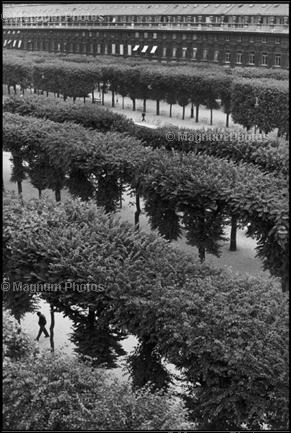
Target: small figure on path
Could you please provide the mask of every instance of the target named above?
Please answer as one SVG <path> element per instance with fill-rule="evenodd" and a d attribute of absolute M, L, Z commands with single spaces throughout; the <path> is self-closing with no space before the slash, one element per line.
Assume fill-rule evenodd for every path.
<path fill-rule="evenodd" d="M 145 116 L 146 114 L 143 110 L 142 115 L 142 122 L 145 121 Z"/>
<path fill-rule="evenodd" d="M 48 338 L 49 336 L 49 334 L 45 327 L 46 323 L 46 319 L 44 315 L 42 313 L 38 312 L 37 313 L 38 317 L 39 315 L 39 321 L 38 323 L 40 328 L 39 331 L 38 335 L 36 339 L 36 341 L 39 341 L 40 335 L 41 337 L 42 331 L 45 335 L 45 338 Z"/>

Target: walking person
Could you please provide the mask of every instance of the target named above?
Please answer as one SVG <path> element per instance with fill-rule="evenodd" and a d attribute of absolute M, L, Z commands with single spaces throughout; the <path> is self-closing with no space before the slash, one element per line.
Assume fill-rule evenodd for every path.
<path fill-rule="evenodd" d="M 145 121 L 145 116 L 146 114 L 143 110 L 142 115 L 142 122 Z"/>
<path fill-rule="evenodd" d="M 38 323 L 40 328 L 39 331 L 38 335 L 36 339 L 36 341 L 39 341 L 40 335 L 41 337 L 42 331 L 45 335 L 45 338 L 48 338 L 49 336 L 49 334 L 45 327 L 46 323 L 46 319 L 44 315 L 40 312 L 37 312 L 38 318 L 39 316 L 39 321 Z"/>

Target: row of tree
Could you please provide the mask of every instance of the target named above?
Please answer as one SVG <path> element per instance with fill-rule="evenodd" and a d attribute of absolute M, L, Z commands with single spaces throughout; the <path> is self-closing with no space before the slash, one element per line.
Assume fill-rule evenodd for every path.
<path fill-rule="evenodd" d="M 134 138 L 115 132 L 105 134 L 86 129 L 73 123 L 68 122 L 61 124 L 46 120 L 4 113 L 4 149 L 12 153 L 15 174 L 20 181 L 27 171 L 33 169 L 32 184 L 40 190 L 48 187 L 56 191 L 56 199 L 60 200 L 61 189 L 65 186 L 68 178 L 81 175 L 90 183 L 92 177 L 98 181 L 103 177 L 115 175 L 124 183 L 130 183 L 136 192 L 148 196 L 155 194 L 168 201 L 173 209 L 183 206 L 200 206 L 202 215 L 200 219 L 205 219 L 205 212 L 214 212 L 221 203 L 227 208 L 228 214 L 245 224 L 249 223 L 248 233 L 258 239 L 258 253 L 262 257 L 265 266 L 274 275 L 282 277 L 284 291 L 288 288 L 288 242 L 289 236 L 288 213 L 288 193 L 285 176 L 278 174 L 274 175 L 264 173 L 254 165 L 240 162 L 239 164 L 203 154 L 175 152 L 170 153 L 164 149 L 153 150 L 144 146 Z"/>
<path fill-rule="evenodd" d="M 170 106 L 170 117 L 172 113 L 172 104 L 179 104 L 182 108 L 182 118 L 185 119 L 185 108 L 191 103 L 191 118 L 194 118 L 194 106 L 196 110 L 195 121 L 199 122 L 199 107 L 203 105 L 210 109 L 210 125 L 213 121 L 213 110 L 222 107 L 226 115 L 226 126 L 230 125 L 229 120 L 230 113 L 234 120 L 247 128 L 255 126 L 266 133 L 277 127 L 280 135 L 288 133 L 288 81 L 269 79 L 259 80 L 255 83 L 250 79 L 233 76 L 224 72 L 185 67 L 180 69 L 160 67 L 159 69 L 143 66 L 130 66 L 126 64 L 78 63 L 59 60 L 37 63 L 26 61 L 19 63 L 19 59 L 4 58 L 3 69 L 3 83 L 14 87 L 19 84 L 23 92 L 25 88 L 32 87 L 37 91 L 52 92 L 57 95 L 62 95 L 65 100 L 71 96 L 75 102 L 77 97 L 85 98 L 91 93 L 94 102 L 94 92 L 97 88 L 101 93 L 102 102 L 104 105 L 104 93 L 110 89 L 112 96 L 112 104 L 114 108 L 116 92 L 123 97 L 131 98 L 134 111 L 136 107 L 136 99 L 143 99 L 143 108 L 145 112 L 147 99 L 156 100 L 156 115 L 160 114 L 160 101 L 166 101 Z M 244 89 L 247 84 L 248 92 Z"/>
<path fill-rule="evenodd" d="M 99 290 L 87 290 L 82 293 L 73 290 L 46 292 L 42 294 L 49 302 L 56 298 L 65 306 L 94 311 L 100 319 L 135 335 L 151 353 L 164 357 L 180 369 L 188 383 L 188 392 L 185 398 L 193 420 L 201 430 L 240 430 L 244 422 L 248 429 L 261 430 L 263 422 L 275 430 L 288 428 L 288 309 L 286 298 L 272 283 L 255 278 L 235 276 L 225 271 L 202 266 L 191 258 L 174 249 L 163 239 L 154 233 L 135 232 L 131 225 L 119 221 L 111 214 L 107 215 L 94 204 L 71 200 L 59 205 L 41 200 L 22 204 L 16 199 L 4 199 L 4 226 L 10 237 L 6 242 L 4 252 L 5 274 L 9 282 L 39 283 L 46 281 L 64 286 L 67 282 L 94 283 Z M 9 426 L 13 425 L 11 411 L 7 410 L 7 421 Z M 59 381 L 61 376 L 55 371 L 52 380 Z M 6 380 L 5 385 L 11 391 L 15 389 Z M 52 374 L 49 368 L 42 376 Z M 51 400 L 50 393 L 44 397 Z M 11 394 L 9 402 L 14 402 Z M 44 371 L 39 367 L 36 371 Z"/>
<path fill-rule="evenodd" d="M 48 98 L 36 95 L 27 95 L 23 97 L 16 95 L 5 100 L 3 107 L 5 111 L 22 115 L 31 115 L 35 117 L 43 118 L 58 122 L 72 121 L 83 126 L 103 132 L 111 131 L 126 132 L 142 141 L 146 145 L 154 148 L 163 147 L 170 150 L 172 149 L 204 153 L 231 160 L 248 162 L 259 166 L 264 170 L 281 172 L 287 175 L 289 171 L 289 151 L 287 143 L 271 140 L 258 135 L 258 140 L 242 131 L 230 131 L 226 129 L 202 129 L 196 130 L 182 129 L 172 126 L 153 129 L 136 125 L 124 116 L 97 106 L 78 104 L 63 101 L 57 98 Z"/>

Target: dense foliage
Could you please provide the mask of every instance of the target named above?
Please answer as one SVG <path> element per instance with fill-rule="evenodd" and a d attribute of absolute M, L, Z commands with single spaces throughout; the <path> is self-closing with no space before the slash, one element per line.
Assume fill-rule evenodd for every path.
<path fill-rule="evenodd" d="M 258 137 L 258 140 L 252 139 L 238 131 L 232 131 L 225 129 L 209 129 L 189 130 L 176 127 L 165 127 L 152 129 L 136 125 L 124 116 L 94 105 L 73 104 L 69 102 L 64 102 L 58 99 L 49 99 L 43 96 L 30 95 L 25 97 L 14 96 L 7 99 L 4 103 L 4 111 L 25 115 L 30 115 L 59 122 L 71 121 L 96 130 L 104 132 L 110 131 L 127 132 L 139 139 L 148 146 L 155 148 L 159 147 L 187 151 L 194 151 L 237 161 L 251 162 L 268 171 L 276 171 L 287 174 L 289 170 L 289 150 L 287 144 L 280 144 L 276 141 Z M 171 140 L 167 137 L 171 134 Z"/>
<path fill-rule="evenodd" d="M 88 360 L 86 365 L 77 359 L 70 359 L 61 355 L 53 355 L 44 352 L 39 354 L 31 352 L 31 346 L 23 344 L 29 340 L 27 336 L 13 326 L 13 319 L 5 311 L 4 332 L 3 393 L 3 429 L 8 430 L 24 431 L 29 430 L 92 430 L 96 431 L 103 430 L 186 429 L 192 429 L 196 426 L 188 420 L 187 412 L 183 406 L 181 400 L 163 392 L 152 393 L 150 389 L 146 388 L 133 392 L 129 384 L 111 378 L 101 370 L 93 368 Z M 20 333 L 24 339 L 20 342 Z"/>
<path fill-rule="evenodd" d="M 18 360 L 29 352 L 36 352 L 36 347 L 30 339 L 21 329 L 20 325 L 11 314 L 8 310 L 4 309 L 3 314 L 3 331 L 2 335 L 3 341 L 3 358 L 7 357 L 12 360 Z"/>
<path fill-rule="evenodd" d="M 288 314 L 287 295 L 281 293 L 271 280 L 267 282 L 256 278 L 241 277 L 200 265 L 191 258 L 175 250 L 164 240 L 154 233 L 148 234 L 136 231 L 128 224 L 119 222 L 113 215 L 107 215 L 97 209 L 95 204 L 70 201 L 57 205 L 51 202 L 31 201 L 23 206 L 16 200 L 5 198 L 4 203 L 4 224 L 12 234 L 8 244 L 9 255 L 6 261 L 5 275 L 11 281 L 26 281 L 30 283 L 46 281 L 63 285 L 71 281 L 82 283 L 94 282 L 99 289 L 79 292 L 70 290 L 42 294 L 48 299 L 54 297 L 67 306 L 75 305 L 84 309 L 90 307 L 96 310 L 99 317 L 137 336 L 140 340 L 149 339 L 156 352 L 165 357 L 181 369 L 190 384 L 188 403 L 194 421 L 202 427 L 211 423 L 217 429 L 234 427 L 239 429 L 242 423 L 254 430 L 264 422 L 275 428 L 287 428 L 288 424 Z M 35 366 L 35 377 L 43 379 L 46 363 L 43 368 L 37 362 Z M 53 375 L 54 386 L 58 386 L 61 374 L 49 368 L 49 374 Z M 72 397 L 64 399 L 69 405 L 75 402 L 75 393 L 69 382 L 68 386 Z M 73 380 L 78 382 L 80 370 L 64 368 L 78 376 Z M 95 383 L 92 377 L 90 372 L 90 383 Z M 20 399 L 27 399 L 25 394 Z"/>
<path fill-rule="evenodd" d="M 279 173 L 275 175 L 262 173 L 256 166 L 240 162 L 239 164 L 203 154 L 174 152 L 170 153 L 163 149 L 153 150 L 140 144 L 135 138 L 112 132 L 105 134 L 90 130 L 69 122 L 61 124 L 46 120 L 20 116 L 16 114 L 4 113 L 4 149 L 12 152 L 19 166 L 23 166 L 23 161 L 38 167 L 36 187 L 40 188 L 45 180 L 46 185 L 57 193 L 77 168 L 89 181 L 92 175 L 99 179 L 113 174 L 132 185 L 137 191 L 146 195 L 155 194 L 168 201 L 173 209 L 185 205 L 190 207 L 198 203 L 204 215 L 207 208 L 212 212 L 221 204 L 226 207 L 230 216 L 234 215 L 245 224 L 249 223 L 248 233 L 258 239 L 258 252 L 263 260 L 265 267 L 274 275 L 282 277 L 284 290 L 288 289 L 288 241 L 289 237 L 288 212 L 288 194 L 286 177 Z"/>
<path fill-rule="evenodd" d="M 101 61 L 80 63 L 69 61 L 63 61 L 61 57 L 54 59 L 49 56 L 43 56 L 39 58 L 32 56 L 25 59 L 9 54 L 4 57 L 4 83 L 9 85 L 20 84 L 24 89 L 22 77 L 30 77 L 26 81 L 33 84 L 34 89 L 49 92 L 53 92 L 66 98 L 86 97 L 97 88 L 102 91 L 102 101 L 104 101 L 104 92 L 111 89 L 112 95 L 112 105 L 114 106 L 114 92 L 132 98 L 134 110 L 136 98 L 144 100 L 144 110 L 146 110 L 146 99 L 152 99 L 157 101 L 157 114 L 159 114 L 159 104 L 162 99 L 170 104 L 177 103 L 182 107 L 183 119 L 185 115 L 185 107 L 190 103 L 196 107 L 196 123 L 199 119 L 199 106 L 204 105 L 210 109 L 212 118 L 212 110 L 219 107 L 217 100 L 220 99 L 223 108 L 227 116 L 227 126 L 230 113 L 234 113 L 235 121 L 247 127 L 256 125 L 266 133 L 271 129 L 278 128 L 280 134 L 288 134 L 288 81 L 265 78 L 254 83 L 240 75 L 218 67 L 206 67 L 181 66 L 177 68 L 158 65 L 135 64 L 123 62 L 119 63 L 105 63 Z M 246 80 L 251 96 L 242 101 L 242 96 L 237 94 L 238 88 Z M 253 94 L 261 101 L 259 115 L 253 118 Z M 243 104 L 247 114 L 239 115 L 235 112 L 241 112 Z M 272 102 L 268 105 L 268 99 L 271 95 Z M 194 115 L 192 110 L 191 117 Z"/>
<path fill-rule="evenodd" d="M 279 135 L 288 134 L 289 128 L 289 98 L 288 85 L 284 82 L 272 79 L 255 79 L 241 79 L 233 84 L 231 108 L 232 117 L 235 122 L 239 123 L 248 128 L 256 126 L 266 133 L 271 132 L 274 128 L 278 128 Z"/>

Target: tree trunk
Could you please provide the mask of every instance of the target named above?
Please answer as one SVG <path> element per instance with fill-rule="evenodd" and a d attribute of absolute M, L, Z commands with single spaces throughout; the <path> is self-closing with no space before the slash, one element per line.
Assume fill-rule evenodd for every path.
<path fill-rule="evenodd" d="M 42 194 L 42 190 L 40 189 L 38 189 L 39 195 L 39 200 L 41 198 Z"/>
<path fill-rule="evenodd" d="M 199 121 L 199 104 L 197 104 L 196 107 L 196 113 L 195 122 L 198 123 Z"/>
<path fill-rule="evenodd" d="M 58 91 L 57 93 L 57 97 L 59 98 L 60 97 L 60 93 Z"/>
<path fill-rule="evenodd" d="M 17 181 L 18 196 L 19 195 L 23 194 L 22 193 L 22 182 L 21 181 Z"/>
<path fill-rule="evenodd" d="M 51 323 L 50 328 L 50 340 L 51 352 L 54 352 L 54 328 L 55 324 L 54 313 L 54 309 L 52 304 L 51 303 L 50 308 Z"/>
<path fill-rule="evenodd" d="M 133 106 L 132 111 L 136 111 L 136 102 L 134 98 L 132 98 L 132 100 Z"/>
<path fill-rule="evenodd" d="M 191 103 L 191 111 L 190 118 L 193 118 L 194 116 L 194 105 L 195 104 Z"/>
<path fill-rule="evenodd" d="M 156 115 L 160 115 L 160 100 L 156 100 Z"/>
<path fill-rule="evenodd" d="M 182 109 L 182 120 L 186 119 L 185 118 L 185 106 L 183 106 Z"/>
<path fill-rule="evenodd" d="M 74 95 L 73 99 L 73 103 L 77 102 L 76 101 L 76 97 Z"/>
<path fill-rule="evenodd" d="M 146 112 L 146 98 L 144 98 L 143 101 L 143 111 Z"/>
<path fill-rule="evenodd" d="M 114 109 L 115 105 L 115 93 L 113 89 L 112 91 L 112 106 Z"/>
<path fill-rule="evenodd" d="M 229 127 L 229 120 L 230 114 L 228 111 L 226 114 L 226 127 Z"/>
<path fill-rule="evenodd" d="M 140 197 L 139 193 L 136 193 L 136 208 L 137 212 L 141 212 L 140 203 Z"/>
<path fill-rule="evenodd" d="M 104 107 L 104 101 L 105 91 L 104 86 L 102 86 L 102 104 Z"/>
<path fill-rule="evenodd" d="M 10 85 L 8 83 L 7 88 L 9 96 L 11 94 L 10 91 Z"/>
<path fill-rule="evenodd" d="M 15 96 L 17 93 L 17 91 L 15 83 L 13 86 Z"/>
<path fill-rule="evenodd" d="M 171 119 L 172 115 L 172 104 L 170 104 L 170 109 L 169 116 Z"/>
<path fill-rule="evenodd" d="M 210 125 L 213 125 L 213 109 L 210 109 Z"/>
<path fill-rule="evenodd" d="M 60 189 L 56 189 L 55 192 L 55 196 L 56 202 L 60 202 L 61 200 L 61 191 Z"/>
<path fill-rule="evenodd" d="M 230 243 L 230 251 L 236 251 L 237 249 L 236 239 L 237 227 L 237 218 L 234 216 L 232 216 L 231 219 L 231 226 Z"/>
<path fill-rule="evenodd" d="M 95 102 L 94 97 L 94 88 L 92 91 L 92 104 Z"/>
<path fill-rule="evenodd" d="M 86 97 L 84 95 L 83 99 L 84 105 L 86 102 Z"/>
<path fill-rule="evenodd" d="M 122 97 L 122 109 L 124 109 L 124 99 L 125 99 L 123 95 Z"/>
<path fill-rule="evenodd" d="M 46 94 L 47 98 L 49 96 L 49 92 L 47 90 Z"/>

